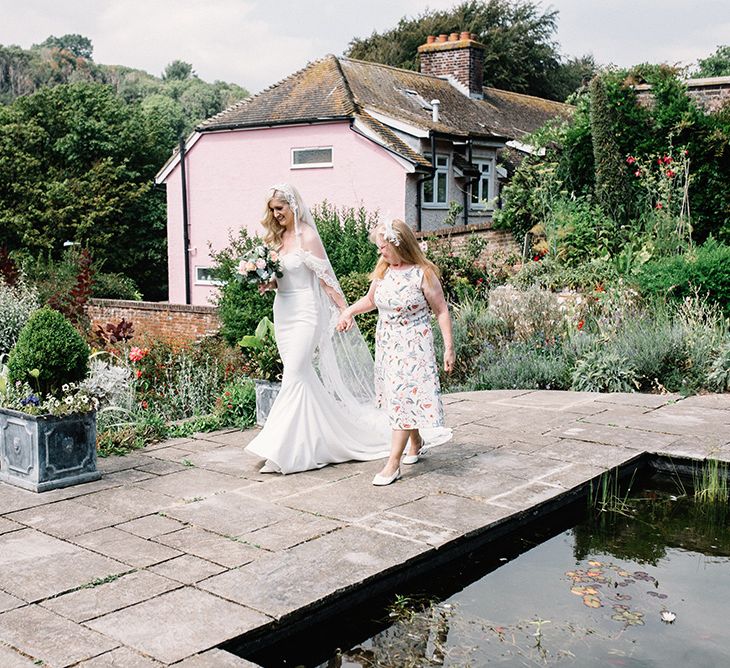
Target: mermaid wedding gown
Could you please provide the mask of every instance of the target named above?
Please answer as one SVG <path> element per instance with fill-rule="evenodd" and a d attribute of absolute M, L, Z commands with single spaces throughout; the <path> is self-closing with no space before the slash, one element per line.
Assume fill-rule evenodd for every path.
<path fill-rule="evenodd" d="M 340 291 L 328 261 L 317 257 L 308 251 L 300 248 L 280 256 L 283 272 L 274 302 L 274 318 L 275 334 L 284 369 L 281 388 L 262 430 L 245 450 L 265 459 L 268 468 L 285 474 L 319 468 L 329 464 L 353 460 L 370 460 L 387 457 L 390 449 L 390 431 L 387 418 L 374 405 L 372 391 L 372 358 L 358 331 L 355 345 L 347 333 L 334 332 L 338 311 L 322 287 L 320 280 Z"/>

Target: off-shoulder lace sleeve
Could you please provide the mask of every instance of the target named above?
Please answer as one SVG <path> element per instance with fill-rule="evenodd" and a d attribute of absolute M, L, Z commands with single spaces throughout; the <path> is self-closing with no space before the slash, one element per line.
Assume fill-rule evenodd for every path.
<path fill-rule="evenodd" d="M 310 250 L 303 250 L 302 253 L 304 263 L 316 276 L 328 286 L 344 297 L 344 294 L 341 289 L 337 279 L 328 260 L 315 256 Z"/>

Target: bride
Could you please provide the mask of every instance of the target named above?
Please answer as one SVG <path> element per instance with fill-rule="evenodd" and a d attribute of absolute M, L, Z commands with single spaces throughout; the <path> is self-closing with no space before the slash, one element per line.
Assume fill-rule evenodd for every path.
<path fill-rule="evenodd" d="M 251 442 L 245 450 L 266 460 L 261 472 L 290 473 L 319 468 L 328 464 L 353 460 L 371 460 L 388 457 L 390 448 L 390 430 L 387 417 L 375 407 L 372 357 L 360 332 L 355 328 L 347 332 L 337 332 L 335 328 L 340 313 L 348 306 L 323 246 L 310 212 L 293 186 L 284 183 L 269 189 L 263 225 L 266 230 L 265 243 L 279 252 L 283 275 L 277 282 L 262 286 L 261 290 L 277 288 L 274 304 L 274 322 L 276 342 L 283 362 L 282 386 L 261 432 Z"/>

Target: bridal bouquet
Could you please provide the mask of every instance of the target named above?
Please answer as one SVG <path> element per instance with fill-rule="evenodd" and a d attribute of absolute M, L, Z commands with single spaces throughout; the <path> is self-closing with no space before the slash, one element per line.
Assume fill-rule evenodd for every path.
<path fill-rule="evenodd" d="M 276 277 L 282 277 L 282 272 L 278 253 L 264 245 L 257 245 L 243 258 L 239 261 L 237 272 L 242 280 L 250 284 L 264 284 L 269 282 Z"/>

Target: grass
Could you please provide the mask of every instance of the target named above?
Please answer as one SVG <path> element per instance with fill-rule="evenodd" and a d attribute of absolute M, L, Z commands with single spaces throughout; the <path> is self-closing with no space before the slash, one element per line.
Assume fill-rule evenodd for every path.
<path fill-rule="evenodd" d="M 699 470 L 693 474 L 694 492 L 694 497 L 697 502 L 703 504 L 726 504 L 729 498 L 728 481 L 728 465 L 716 459 L 707 459 Z"/>

